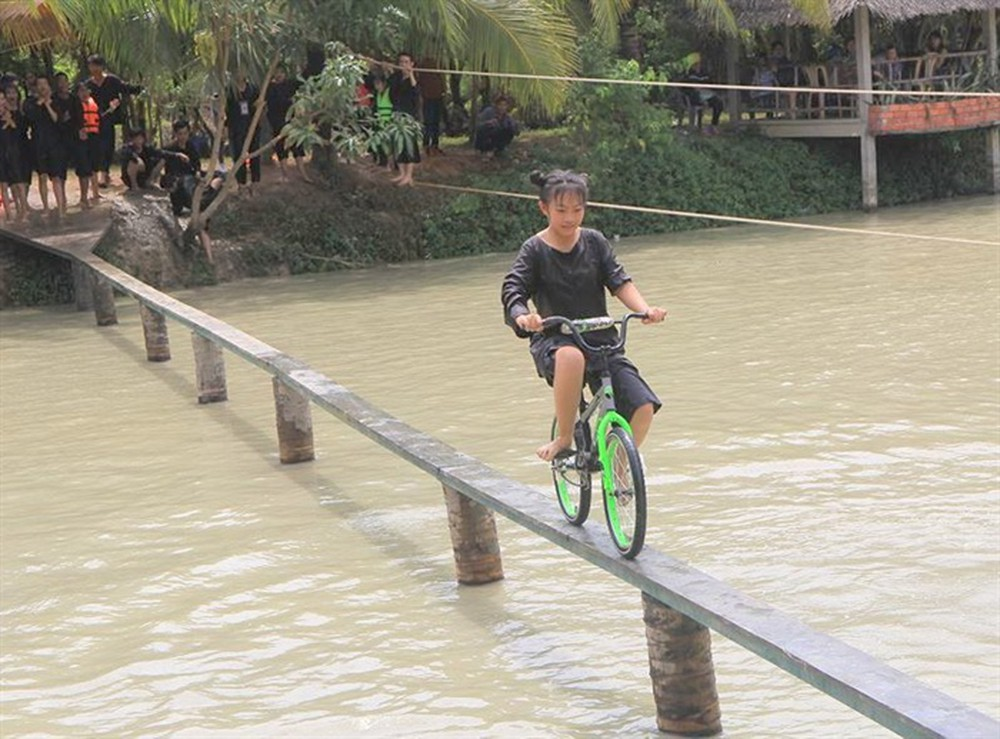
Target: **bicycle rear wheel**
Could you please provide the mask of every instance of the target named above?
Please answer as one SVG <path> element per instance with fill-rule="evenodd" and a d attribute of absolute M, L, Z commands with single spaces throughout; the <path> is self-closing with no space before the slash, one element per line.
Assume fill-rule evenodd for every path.
<path fill-rule="evenodd" d="M 580 526 L 587 520 L 590 511 L 592 482 L 590 470 L 580 471 L 576 465 L 576 455 L 553 460 L 551 464 L 553 481 L 559 506 L 567 520 L 573 525 Z M 554 419 L 551 430 L 550 439 L 555 439 L 557 434 L 557 423 Z M 589 439 L 589 426 L 586 433 Z"/>
<path fill-rule="evenodd" d="M 608 527 L 615 546 L 625 558 L 631 559 L 638 555 L 644 543 L 647 513 L 645 483 L 640 456 L 631 435 L 622 427 L 612 426 L 607 435 L 606 456 L 602 461 L 604 468 L 602 479 L 604 507 Z"/>

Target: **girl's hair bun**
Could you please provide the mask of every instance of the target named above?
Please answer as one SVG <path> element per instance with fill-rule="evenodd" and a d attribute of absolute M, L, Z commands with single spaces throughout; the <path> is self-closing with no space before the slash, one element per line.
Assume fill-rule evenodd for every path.
<path fill-rule="evenodd" d="M 531 172 L 530 181 L 541 189 L 539 198 L 546 203 L 551 202 L 554 198 L 559 199 L 568 192 L 578 196 L 583 203 L 587 201 L 589 185 L 589 179 L 586 174 L 577 173 L 569 170 L 554 170 L 545 174 L 540 171 Z"/>

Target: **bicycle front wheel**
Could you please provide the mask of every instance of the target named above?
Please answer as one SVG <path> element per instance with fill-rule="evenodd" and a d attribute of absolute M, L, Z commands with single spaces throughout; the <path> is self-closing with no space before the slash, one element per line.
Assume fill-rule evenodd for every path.
<path fill-rule="evenodd" d="M 606 455 L 602 461 L 604 468 L 602 476 L 604 506 L 608 528 L 616 548 L 627 560 L 636 557 L 644 546 L 647 512 L 645 483 L 640 456 L 631 435 L 623 428 L 614 425 L 607 434 Z"/>
<path fill-rule="evenodd" d="M 589 515 L 591 502 L 591 474 L 589 470 L 582 471 L 577 468 L 575 457 L 565 457 L 553 460 L 551 464 L 553 481 L 559 506 L 567 520 L 573 525 L 580 526 L 586 521 Z M 554 419 L 552 427 L 550 438 L 555 439 L 557 435 L 557 423 Z"/>

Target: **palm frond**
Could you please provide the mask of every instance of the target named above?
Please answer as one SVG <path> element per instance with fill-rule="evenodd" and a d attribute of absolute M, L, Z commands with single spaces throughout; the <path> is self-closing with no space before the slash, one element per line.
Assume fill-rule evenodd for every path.
<path fill-rule="evenodd" d="M 736 17 L 728 0 L 687 0 L 688 5 L 714 29 L 727 35 L 734 36 L 739 33 Z"/>
<path fill-rule="evenodd" d="M 619 22 L 621 18 L 634 4 L 634 0 L 589 0 L 590 12 L 595 28 L 606 42 L 613 43 L 617 40 L 619 31 Z"/>
<path fill-rule="evenodd" d="M 456 59 L 463 60 L 468 71 L 504 71 L 521 74 L 566 76 L 572 74 L 578 63 L 575 47 L 576 32 L 567 15 L 552 13 L 547 3 L 529 0 L 453 0 L 464 19 L 464 43 L 455 52 Z M 535 102 L 548 112 L 557 110 L 562 103 L 567 89 L 565 84 L 536 80 L 522 80 L 510 78 L 500 81 L 515 97 Z"/>

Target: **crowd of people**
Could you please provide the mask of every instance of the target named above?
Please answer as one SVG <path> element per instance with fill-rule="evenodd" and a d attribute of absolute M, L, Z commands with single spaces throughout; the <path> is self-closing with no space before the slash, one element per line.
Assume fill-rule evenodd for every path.
<path fill-rule="evenodd" d="M 80 182 L 80 208 L 88 209 L 101 198 L 100 190 L 110 185 L 110 171 L 116 148 L 115 131 L 122 121 L 126 97 L 141 92 L 140 87 L 127 84 L 117 76 L 107 73 L 104 59 L 97 54 L 88 59 L 88 78 L 74 85 L 63 72 L 49 77 L 29 74 L 22 80 L 8 73 L 0 77 L 0 191 L 8 220 L 23 221 L 29 212 L 27 196 L 35 174 L 44 213 L 62 217 L 68 208 L 65 183 L 70 170 L 74 170 Z M 50 190 L 54 198 L 54 207 L 50 208 Z"/>
<path fill-rule="evenodd" d="M 445 74 L 434 70 L 440 68 L 432 58 L 423 60 L 418 68 L 411 53 L 403 52 L 396 58 L 396 64 L 374 63 L 357 92 L 358 107 L 372 109 L 378 125 L 385 126 L 398 114 L 406 114 L 421 123 L 422 141 L 414 139 L 406 140 L 401 151 L 388 151 L 383 148 L 374 149 L 371 154 L 379 164 L 399 172 L 392 181 L 401 186 L 412 185 L 416 165 L 421 162 L 421 142 L 424 155 L 430 157 L 443 155 L 440 140 L 445 121 L 446 108 L 444 104 L 446 89 Z M 501 156 L 519 132 L 519 125 L 510 113 L 510 97 L 500 94 L 477 115 L 474 133 L 474 146 L 482 155 Z"/>

